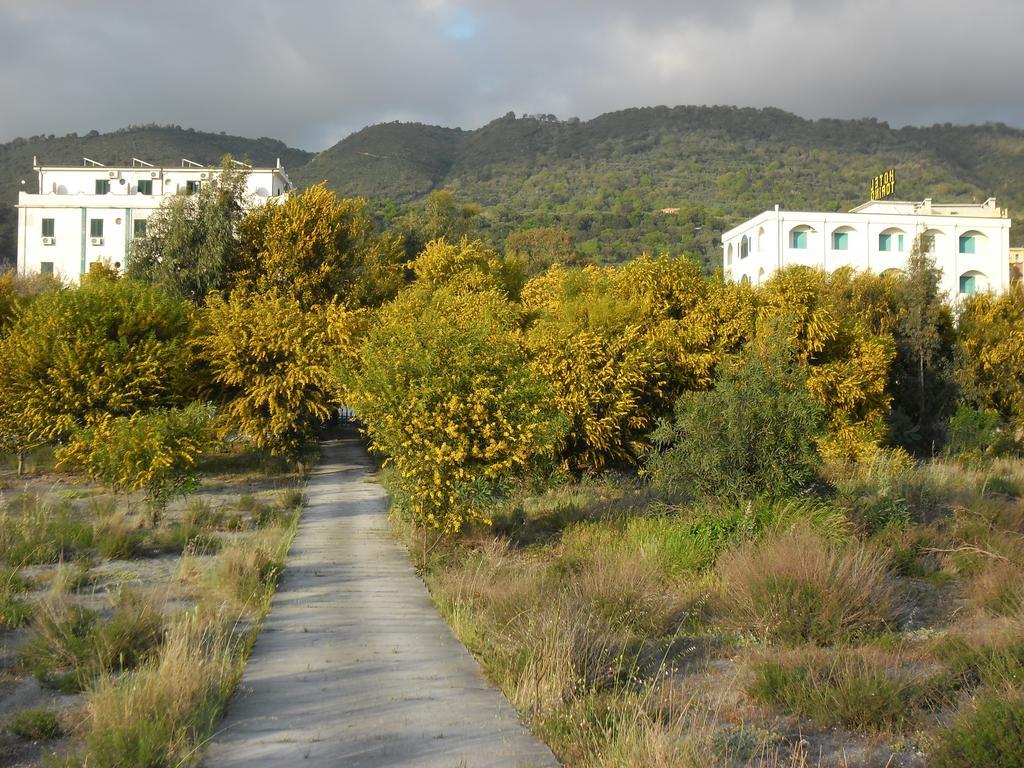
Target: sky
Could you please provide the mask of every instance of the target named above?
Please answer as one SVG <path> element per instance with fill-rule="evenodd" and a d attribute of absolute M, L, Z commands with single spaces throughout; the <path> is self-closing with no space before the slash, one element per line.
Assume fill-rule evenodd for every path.
<path fill-rule="evenodd" d="M 0 141 L 28 135 L 111 130 L 133 124 L 172 124 L 251 137 L 270 136 L 307 150 L 321 150 L 367 125 L 396 119 L 472 129 L 510 111 L 588 119 L 605 112 L 636 106 L 702 104 L 779 107 L 807 117 L 878 118 L 894 125 L 999 121 L 1024 128 L 1024 2 L 1020 0 L 587 0 L 378 0 L 374 1 L 318 0 L 0 0 Z"/>

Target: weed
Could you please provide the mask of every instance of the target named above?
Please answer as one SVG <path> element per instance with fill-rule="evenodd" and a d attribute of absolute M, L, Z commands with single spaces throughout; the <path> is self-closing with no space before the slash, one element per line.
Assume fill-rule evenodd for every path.
<path fill-rule="evenodd" d="M 724 555 L 719 564 L 719 572 L 723 580 L 722 608 L 726 619 L 738 628 L 750 630 L 763 639 L 793 644 L 809 641 L 823 645 L 860 638 L 881 630 L 896 618 L 896 602 L 891 584 L 891 575 L 884 557 L 868 546 L 859 543 L 833 544 L 804 527 L 780 534 L 776 534 L 757 544 L 745 544 Z"/>
<path fill-rule="evenodd" d="M 142 534 L 129 524 L 124 513 L 117 512 L 98 518 L 94 524 L 94 540 L 97 551 L 103 557 L 109 559 L 129 559 L 137 554 L 142 544 Z"/>
<path fill-rule="evenodd" d="M 0 514 L 0 561 L 10 565 L 50 563 L 71 559 L 76 555 L 87 551 L 91 545 L 93 534 L 92 527 L 74 518 L 68 507 L 55 508 L 37 496 L 23 494 L 9 501 Z"/>
<path fill-rule="evenodd" d="M 63 734 L 63 729 L 57 714 L 51 710 L 42 708 L 18 712 L 14 717 L 11 723 L 11 731 L 18 737 L 25 740 L 34 742 L 50 740 L 57 738 Z"/>
<path fill-rule="evenodd" d="M 183 518 L 184 527 L 199 529 L 217 529 L 223 527 L 225 518 L 224 511 L 214 508 L 208 499 L 201 497 L 192 497 L 188 502 Z"/>
<path fill-rule="evenodd" d="M 51 594 L 38 605 L 31 627 L 31 638 L 21 651 L 20 662 L 44 684 L 65 692 L 80 691 L 99 675 L 133 668 L 145 659 L 159 643 L 163 634 L 163 618 L 158 608 L 149 600 L 130 590 L 123 590 L 115 601 L 112 616 L 104 621 L 98 613 L 73 604 L 64 596 Z"/>
<path fill-rule="evenodd" d="M 974 768 L 978 766 L 989 768 L 1018 768 L 1024 764 L 1024 696 L 1019 691 L 995 693 L 982 697 L 977 703 L 960 713 L 955 722 L 939 734 L 930 764 L 938 768 Z"/>
<path fill-rule="evenodd" d="M 202 529 L 184 522 L 180 523 L 175 522 L 161 527 L 148 533 L 144 540 L 144 547 L 155 553 L 169 553 L 178 554 L 189 548 L 194 549 L 215 550 L 219 544 L 218 540 Z"/>
<path fill-rule="evenodd" d="M 747 691 L 757 701 L 774 707 L 786 713 L 809 719 L 822 727 L 840 726 L 877 731 L 892 729 L 900 730 L 910 723 L 916 711 L 932 702 L 932 688 L 926 680 L 901 670 L 898 661 L 890 658 L 880 659 L 848 653 L 833 657 L 824 656 L 811 652 L 784 661 L 762 660 L 753 664 Z"/>

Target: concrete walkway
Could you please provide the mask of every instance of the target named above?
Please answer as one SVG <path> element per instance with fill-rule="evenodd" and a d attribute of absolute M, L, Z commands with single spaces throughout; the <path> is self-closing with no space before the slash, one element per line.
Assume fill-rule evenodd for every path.
<path fill-rule="evenodd" d="M 289 766 L 463 768 L 558 766 L 550 750 L 531 736 L 503 695 L 484 680 L 476 663 L 438 614 L 404 550 L 386 529 L 387 499 L 360 441 L 349 432 L 342 439 L 323 442 L 320 462 L 307 485 L 307 503 L 279 588 L 227 715 L 208 750 L 206 768 Z"/>

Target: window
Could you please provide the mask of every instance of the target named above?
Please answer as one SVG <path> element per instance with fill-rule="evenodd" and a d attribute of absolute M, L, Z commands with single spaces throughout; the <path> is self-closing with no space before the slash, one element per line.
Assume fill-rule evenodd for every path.
<path fill-rule="evenodd" d="M 95 194 L 100 195 L 104 195 L 109 194 L 110 188 L 110 184 L 109 180 L 105 180 L 97 179 L 95 182 Z"/>
<path fill-rule="evenodd" d="M 152 195 L 153 185 L 152 180 L 139 180 L 137 186 L 138 194 L 147 195 Z"/>
<path fill-rule="evenodd" d="M 747 258 L 749 254 L 749 241 L 747 236 L 743 236 L 741 240 L 740 253 L 740 258 Z"/>
<path fill-rule="evenodd" d="M 807 249 L 807 231 L 801 230 L 793 230 L 790 234 L 790 247 L 794 249 Z"/>
<path fill-rule="evenodd" d="M 103 219 L 90 219 L 90 236 L 96 238 L 103 237 Z"/>
<path fill-rule="evenodd" d="M 962 235 L 959 239 L 959 253 L 964 254 L 976 254 L 976 237 L 972 235 Z M 961 289 L 961 293 L 966 292 Z M 962 285 L 963 278 L 961 278 L 961 283 Z"/>
<path fill-rule="evenodd" d="M 884 252 L 889 252 L 893 251 L 902 252 L 904 249 L 904 235 L 901 233 L 897 234 L 893 233 L 883 233 L 879 235 L 879 243 L 878 250 Z"/>
<path fill-rule="evenodd" d="M 55 220 L 51 218 L 43 218 L 41 224 L 41 237 L 54 237 L 55 227 Z"/>
<path fill-rule="evenodd" d="M 193 194 L 199 192 L 201 188 L 201 181 L 186 181 L 186 194 Z"/>
<path fill-rule="evenodd" d="M 147 233 L 147 221 L 144 219 L 135 219 L 133 222 L 133 236 L 136 238 L 145 238 Z"/>
<path fill-rule="evenodd" d="M 849 249 L 849 234 L 846 232 L 835 231 L 832 236 L 832 246 L 833 250 L 840 250 L 844 251 Z"/>
<path fill-rule="evenodd" d="M 936 240 L 935 235 L 926 235 L 921 236 L 921 247 L 924 253 L 935 253 Z"/>
<path fill-rule="evenodd" d="M 46 275 L 54 275 L 54 262 L 50 262 L 40 262 L 40 273 Z"/>
<path fill-rule="evenodd" d="M 962 275 L 959 279 L 959 292 L 962 294 L 974 294 L 976 291 L 976 280 L 974 275 Z"/>

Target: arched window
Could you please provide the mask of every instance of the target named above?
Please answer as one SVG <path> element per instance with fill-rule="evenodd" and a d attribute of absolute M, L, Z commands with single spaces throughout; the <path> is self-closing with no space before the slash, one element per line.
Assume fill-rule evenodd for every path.
<path fill-rule="evenodd" d="M 831 241 L 832 250 L 839 251 L 847 251 L 850 247 L 850 238 L 853 228 L 847 226 L 843 226 L 835 229 L 832 233 Z"/>
<path fill-rule="evenodd" d="M 815 230 L 807 225 L 799 225 L 791 229 L 789 235 L 789 242 L 790 248 L 801 250 L 808 248 L 809 234 Z"/>
<path fill-rule="evenodd" d="M 749 255 L 749 241 L 748 236 L 744 235 L 741 240 L 740 249 L 740 258 L 743 259 L 747 258 Z"/>
<path fill-rule="evenodd" d="M 988 289 L 988 281 L 987 276 L 983 273 L 975 270 L 971 270 L 960 275 L 959 280 L 959 293 L 962 295 L 971 295 Z"/>
<path fill-rule="evenodd" d="M 764 279 L 765 275 L 765 268 L 760 268 L 758 273 L 757 280 L 757 285 L 761 285 Z"/>
<path fill-rule="evenodd" d="M 928 254 L 936 254 L 941 246 L 943 237 L 941 231 L 934 229 L 929 229 L 922 233 L 920 237 L 920 247 L 922 252 Z"/>
<path fill-rule="evenodd" d="M 763 246 L 764 239 L 766 233 L 764 227 L 759 227 L 754 245 L 755 252 L 760 252 Z"/>
<path fill-rule="evenodd" d="M 747 275 L 743 275 L 741 278 L 740 283 L 743 285 L 750 285 L 750 277 Z"/>
<path fill-rule="evenodd" d="M 985 252 L 986 237 L 978 231 L 969 231 L 959 235 L 958 248 L 958 253 L 968 255 L 979 255 Z"/>
<path fill-rule="evenodd" d="M 878 245 L 879 252 L 904 252 L 905 244 L 905 233 L 897 228 L 889 228 L 879 234 Z"/>
<path fill-rule="evenodd" d="M 726 250 L 726 265 L 731 267 L 733 259 L 733 247 L 732 243 L 728 243 Z"/>

